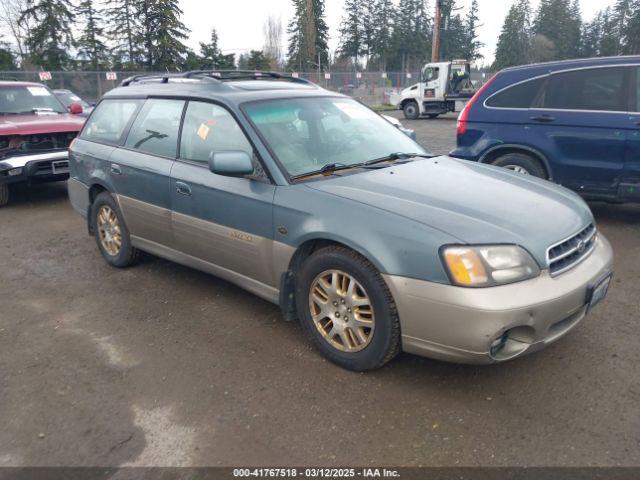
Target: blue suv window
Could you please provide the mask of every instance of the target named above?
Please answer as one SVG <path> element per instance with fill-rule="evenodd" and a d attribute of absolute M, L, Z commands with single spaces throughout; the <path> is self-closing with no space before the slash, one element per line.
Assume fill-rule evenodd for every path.
<path fill-rule="evenodd" d="M 545 92 L 544 108 L 566 110 L 616 111 L 627 112 L 627 97 L 625 89 L 625 67 L 608 67 L 570 71 L 551 75 Z"/>
<path fill-rule="evenodd" d="M 158 99 L 150 99 L 145 102 L 132 127 L 125 144 L 126 147 L 159 156 L 175 158 L 177 151 L 178 134 L 185 101 L 178 100 Z"/>
<path fill-rule="evenodd" d="M 542 77 L 520 83 L 499 92 L 490 97 L 485 103 L 487 107 L 502 108 L 530 108 L 536 98 L 541 87 L 547 77 Z"/>

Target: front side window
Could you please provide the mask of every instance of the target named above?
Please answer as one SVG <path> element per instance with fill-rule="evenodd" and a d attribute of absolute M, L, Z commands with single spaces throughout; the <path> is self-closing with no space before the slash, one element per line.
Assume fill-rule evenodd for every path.
<path fill-rule="evenodd" d="M 552 109 L 571 110 L 616 111 L 622 112 L 627 111 L 627 98 L 624 81 L 626 68 L 622 67 L 610 67 L 608 68 L 598 68 L 572 71 L 551 75 L 546 89 L 543 107 Z"/>
<path fill-rule="evenodd" d="M 233 117 L 226 109 L 214 104 L 203 102 L 189 102 L 185 116 L 180 146 L 180 157 L 192 161 L 207 163 L 214 153 L 228 151 L 243 151 L 252 156 L 253 149 L 242 130 Z"/>
<path fill-rule="evenodd" d="M 545 78 L 540 78 L 531 80 L 515 85 L 493 95 L 486 102 L 487 107 L 502 108 L 514 108 L 527 109 L 531 107 L 538 94 L 540 88 L 544 82 Z"/>
<path fill-rule="evenodd" d="M 355 101 L 347 98 L 321 97 L 312 98 L 282 99 L 245 104 L 245 111 L 283 167 L 290 176 L 299 176 L 318 171 L 326 165 L 334 163 L 343 166 L 347 166 L 359 164 L 400 152 L 425 154 L 424 149 L 379 115 Z"/>
<path fill-rule="evenodd" d="M 172 158 L 176 156 L 179 128 L 185 101 L 180 100 L 158 99 L 149 99 L 145 103 L 133 124 L 125 144 L 129 148 L 151 154 Z"/>
<path fill-rule="evenodd" d="M 43 113 L 49 112 L 54 113 L 66 113 L 66 109 L 62 104 L 48 88 L 42 85 L 30 85 L 4 86 L 0 88 L 0 115 L 22 114 Z"/>
<path fill-rule="evenodd" d="M 125 100 L 111 100 L 107 99 L 100 102 L 91 116 L 87 121 L 81 133 L 80 138 L 92 141 L 119 145 L 125 130 L 135 113 L 144 101 L 135 99 Z"/>

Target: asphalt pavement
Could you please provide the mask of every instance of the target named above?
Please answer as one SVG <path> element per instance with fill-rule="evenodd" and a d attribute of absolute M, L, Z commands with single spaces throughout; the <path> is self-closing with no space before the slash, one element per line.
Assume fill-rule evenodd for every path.
<path fill-rule="evenodd" d="M 110 466 L 133 465 L 174 466 L 236 465 L 395 466 L 640 466 L 640 206 L 592 204 L 600 229 L 614 245 L 616 275 L 608 297 L 573 332 L 544 351 L 507 363 L 485 367 L 454 365 L 403 354 L 379 371 L 363 374 L 345 371 L 324 360 L 309 344 L 297 324 L 284 321 L 277 307 L 210 275 L 149 256 L 133 268 L 117 270 L 104 263 L 82 219 L 70 208 L 64 183 L 17 191 L 13 202 L 0 212 L 0 466 Z M 402 122 L 417 130 L 419 140 L 435 153 L 446 153 L 454 145 L 455 115 L 442 118 Z"/>

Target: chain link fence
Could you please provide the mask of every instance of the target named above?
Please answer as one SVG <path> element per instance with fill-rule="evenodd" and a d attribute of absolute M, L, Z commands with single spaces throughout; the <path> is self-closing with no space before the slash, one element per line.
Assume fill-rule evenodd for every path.
<path fill-rule="evenodd" d="M 311 81 L 326 89 L 351 96 L 368 105 L 380 105 L 389 104 L 391 95 L 399 93 L 403 89 L 419 81 L 421 73 L 417 72 L 310 72 L 293 74 Z M 53 89 L 69 89 L 89 103 L 96 102 L 103 94 L 117 86 L 124 79 L 133 75 L 160 75 L 165 72 L 100 72 L 70 71 L 50 72 L 51 80 L 40 80 L 42 72 L 6 71 L 0 73 L 0 80 L 6 80 L 27 81 L 44 83 Z M 471 81 L 482 83 L 486 75 L 481 72 L 473 72 Z"/>

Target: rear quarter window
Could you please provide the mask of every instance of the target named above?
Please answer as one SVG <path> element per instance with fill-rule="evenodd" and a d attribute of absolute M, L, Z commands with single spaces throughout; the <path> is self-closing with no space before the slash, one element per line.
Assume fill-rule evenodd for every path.
<path fill-rule="evenodd" d="M 115 99 L 113 100 L 104 100 L 100 103 L 87 121 L 79 137 L 86 140 L 117 145 L 121 143 L 127 126 L 144 101 L 135 99 L 127 100 Z"/>
<path fill-rule="evenodd" d="M 500 108 L 518 108 L 527 109 L 531 107 L 539 92 L 546 78 L 547 77 L 541 77 L 514 85 L 496 93 L 486 100 L 485 105 L 489 107 Z"/>

